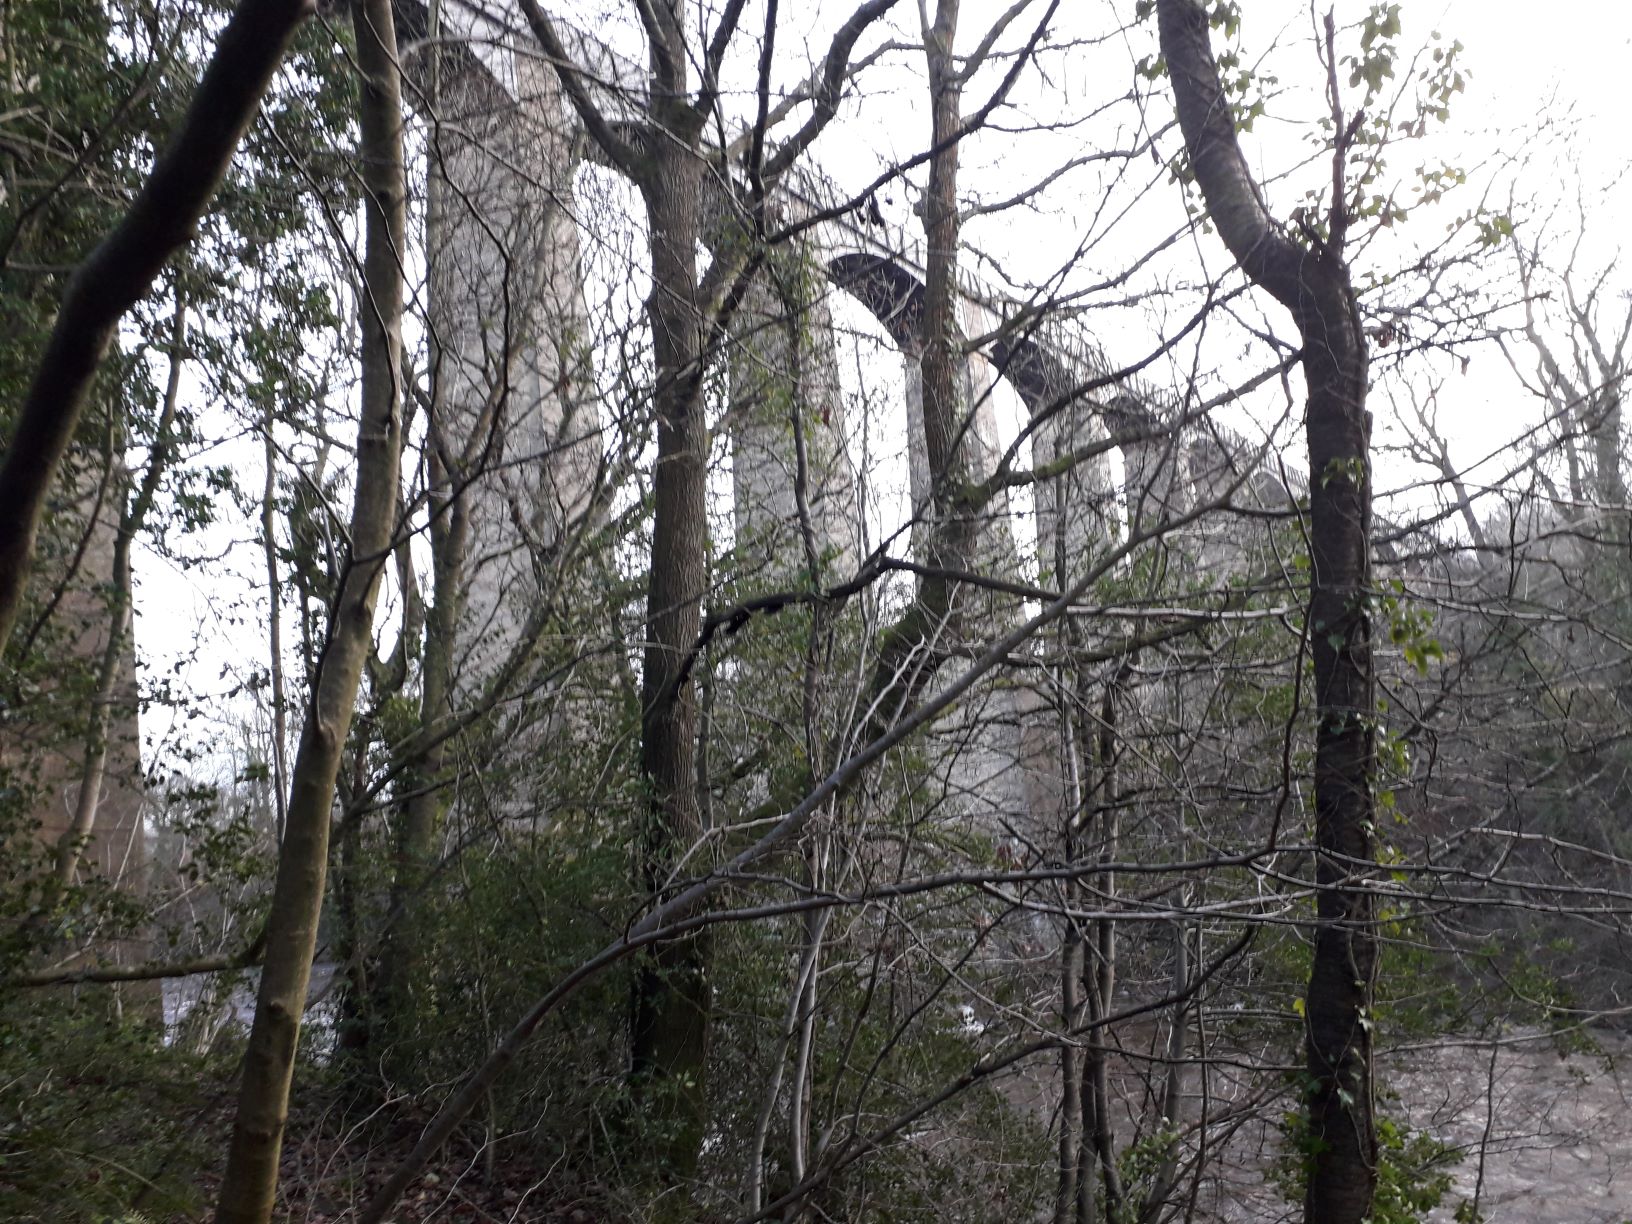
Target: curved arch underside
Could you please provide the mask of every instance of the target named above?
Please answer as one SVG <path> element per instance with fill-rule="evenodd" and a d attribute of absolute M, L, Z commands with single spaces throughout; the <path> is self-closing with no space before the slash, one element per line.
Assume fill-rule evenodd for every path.
<path fill-rule="evenodd" d="M 900 349 L 909 356 L 918 346 L 923 287 L 920 265 L 903 234 L 893 248 L 856 217 L 840 215 L 822 223 L 811 246 L 815 265 L 824 269 L 833 286 L 853 295 L 874 314 Z M 1073 336 L 1064 345 L 1051 344 L 1041 328 L 1009 330 L 991 342 L 986 356 L 1000 376 L 1008 380 L 1031 414 L 1057 409 L 1072 390 L 1102 371 L 1086 368 L 1081 355 L 1094 349 Z M 513 106 L 528 101 L 515 95 L 515 71 L 500 63 L 506 39 L 530 36 L 501 26 L 488 9 L 461 3 L 456 9 L 470 28 L 441 36 L 436 43 L 445 75 L 474 76 Z M 598 100 L 625 114 L 637 113 L 645 73 L 590 35 L 562 24 L 561 31 L 568 46 L 595 67 L 588 75 Z M 844 199 L 818 168 L 806 167 L 789 197 L 795 211 L 831 210 Z M 424 0 L 397 0 L 395 7 L 406 61 L 418 59 L 410 43 L 426 43 L 430 18 Z M 576 119 L 564 107 L 559 117 L 577 127 Z M 572 148 L 586 144 L 575 130 Z M 1000 302 L 1000 296 L 983 294 L 984 302 Z M 1005 315 L 1021 316 L 1022 310 L 1002 310 Z"/>
<path fill-rule="evenodd" d="M 970 359 L 969 398 L 977 480 L 993 475 L 1000 451 L 989 392 L 997 380 L 1007 380 L 1031 416 L 1033 460 L 1053 474 L 1037 483 L 1038 536 L 1060 534 L 1067 553 L 1082 553 L 1116 534 L 1115 520 L 1149 502 L 1152 472 L 1161 467 L 1159 510 L 1163 516 L 1228 483 L 1254 449 L 1212 424 L 1180 423 L 1164 395 L 1115 379 L 1109 362 L 1074 320 L 1059 320 L 969 282 L 962 306 L 966 334 L 987 337 Z M 589 142 L 530 34 L 488 9 L 454 0 L 435 44 L 443 85 L 463 80 L 462 104 L 479 112 L 451 123 L 457 139 L 506 141 L 515 128 L 544 133 L 548 148 L 538 166 L 516 165 L 516 150 L 506 146 L 487 159 L 503 179 L 495 210 L 513 217 L 530 207 L 556 210 L 570 193 L 573 167 Z M 879 321 L 908 364 L 908 442 L 914 504 L 925 504 L 929 483 L 913 396 L 924 304 L 921 239 L 871 219 L 814 166 L 804 165 L 778 183 L 778 212 L 783 223 L 814 220 L 791 244 L 796 260 L 822 272 L 833 287 L 854 297 Z M 625 123 L 641 113 L 646 73 L 589 34 L 557 23 L 570 54 L 588 66 L 582 77 L 611 121 Z M 740 522 L 791 519 L 786 478 L 792 459 L 775 454 L 777 422 L 761 422 L 757 436 L 736 411 L 739 452 L 770 461 L 757 481 L 738 482 Z M 573 408 L 552 401 L 546 384 L 565 366 L 557 353 L 522 364 L 547 367 L 539 409 L 523 404 L 518 414 L 551 417 L 532 433 L 547 464 L 560 465 L 570 448 L 557 441 Z M 533 292 L 555 300 L 529 302 L 534 334 L 548 340 L 551 312 L 583 320 L 582 285 L 569 285 L 559 271 L 533 279 Z M 396 0 L 410 73 L 429 62 L 425 0 Z M 576 269 L 578 235 L 569 218 L 533 253 Z M 452 184 L 476 230 L 489 183 Z M 762 370 L 769 363 L 755 346 L 774 314 L 761 310 L 754 329 L 732 338 Z M 837 376 L 833 369 L 819 415 L 838 434 Z M 582 472 L 540 478 L 565 489 L 554 509 L 573 504 Z M 830 331 L 826 307 L 816 300 L 784 305 Z M 857 516 L 860 504 L 851 493 L 825 499 L 827 513 Z M 460 253 L 448 247 L 430 252 L 430 262 L 458 262 Z M 1125 457 L 1120 481 L 1112 477 L 1110 450 Z M 742 491 L 752 486 L 765 505 L 746 507 Z M 832 340 L 813 359 L 834 364 Z M 1258 480 L 1248 492 L 1252 500 L 1266 501 Z M 827 526 L 834 541 L 845 535 L 844 524 Z M 424 87 L 405 92 L 422 103 L 429 91 Z M 992 506 L 992 518 L 1007 517 L 1004 505 Z M 465 329 L 480 325 L 468 308 Z M 840 443 L 833 462 L 845 463 Z"/>

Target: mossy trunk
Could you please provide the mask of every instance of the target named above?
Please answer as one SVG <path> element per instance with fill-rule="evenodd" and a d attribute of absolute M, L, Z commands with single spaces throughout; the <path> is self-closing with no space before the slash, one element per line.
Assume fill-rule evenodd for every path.
<path fill-rule="evenodd" d="M 298 1039 L 324 895 L 335 784 L 372 635 L 376 596 L 395 526 L 402 433 L 399 383 L 403 284 L 400 260 L 405 247 L 405 183 L 396 41 L 390 0 L 356 0 L 353 11 L 362 81 L 360 110 L 362 175 L 366 205 L 361 411 L 351 544 L 293 770 L 286 826 L 268 922 L 268 937 L 231 1144 L 217 1208 L 217 1224 L 263 1224 L 271 1218 Z"/>

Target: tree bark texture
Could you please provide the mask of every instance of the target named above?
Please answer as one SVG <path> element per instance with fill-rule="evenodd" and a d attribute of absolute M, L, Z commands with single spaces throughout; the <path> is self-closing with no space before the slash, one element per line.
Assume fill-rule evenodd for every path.
<path fill-rule="evenodd" d="M 1372 1077 L 1372 998 L 1377 959 L 1374 897 L 1361 879 L 1374 859 L 1375 698 L 1369 615 L 1370 470 L 1366 348 L 1342 243 L 1346 201 L 1333 201 L 1331 233 L 1301 246 L 1270 218 L 1244 160 L 1210 46 L 1206 10 L 1194 0 L 1159 0 L 1160 34 L 1192 167 L 1220 236 L 1243 271 L 1291 312 L 1302 339 L 1307 401 L 1312 572 L 1308 619 L 1316 692 L 1315 802 L 1318 894 L 1314 953 L 1306 1003 L 1308 1141 L 1305 1216 L 1306 1224 L 1359 1224 L 1369 1216 L 1376 1186 L 1377 1154 Z"/>
<path fill-rule="evenodd" d="M 476 184 L 454 184 L 451 172 L 456 161 L 444 141 L 466 144 L 460 137 L 438 131 L 431 140 L 425 217 L 431 381 L 427 418 L 428 445 L 426 454 L 433 597 L 425 619 L 418 730 L 432 738 L 404 769 L 405 797 L 398 810 L 389 912 L 394 919 L 388 929 L 367 1013 L 366 1042 L 385 1035 L 413 1013 L 413 993 L 423 942 L 418 893 L 430 870 L 444 804 L 441 786 L 449 743 L 435 728 L 450 711 L 456 644 L 464 592 L 470 498 L 457 444 L 473 457 L 488 415 L 479 406 L 486 395 L 470 383 L 459 359 L 462 347 L 480 343 L 479 311 L 485 298 L 454 304 L 453 266 L 463 259 L 466 276 L 485 265 L 480 253 L 468 247 L 481 239 L 464 232 L 449 212 L 468 202 L 472 229 L 484 219 L 476 210 L 482 198 Z M 416 85 L 434 119 L 440 117 L 445 97 L 443 63 L 432 54 L 411 60 L 419 70 Z M 433 44 L 442 37 L 439 6 L 432 5 L 428 34 Z M 389 1049 L 375 1054 L 388 1069 L 396 1055 Z M 471 87 L 450 91 L 458 97 L 480 92 Z M 468 318 L 474 328 L 460 326 Z"/>
<path fill-rule="evenodd" d="M 224 30 L 180 128 L 121 221 L 74 272 L 0 469 L 0 651 L 4 650 L 20 608 L 45 499 L 71 439 L 102 358 L 124 313 L 146 294 L 165 262 L 190 239 L 298 26 L 316 8 L 311 0 L 243 0 Z"/>
<path fill-rule="evenodd" d="M 921 403 L 923 471 L 913 482 L 914 501 L 930 520 L 922 533 L 915 533 L 914 548 L 932 572 L 919 579 L 916 601 L 882 636 L 868 687 L 869 739 L 883 733 L 934 677 L 933 643 L 949 632 L 956 634 L 960 590 L 949 574 L 972 572 L 978 567 L 979 521 L 966 496 L 971 485 L 973 430 L 966 419 L 968 375 L 958 318 L 957 258 L 960 230 L 957 185 L 962 82 L 953 50 L 958 24 L 959 0 L 942 0 L 933 23 L 924 32 L 931 101 L 931 162 L 923 215 L 926 240 L 926 263 L 922 310 L 916 335 L 898 334 L 908 363 L 908 399 L 916 392 Z"/>
<path fill-rule="evenodd" d="M 925 449 L 931 475 L 934 522 L 929 541 L 929 565 L 954 570 L 966 569 L 976 550 L 976 523 L 962 499 L 970 468 L 971 431 L 965 425 L 967 378 L 958 318 L 956 272 L 961 222 L 957 194 L 959 144 L 954 138 L 961 124 L 961 79 L 953 51 L 959 12 L 958 0 L 941 0 L 934 25 L 925 33 L 932 107 L 932 157 L 924 210 L 926 245 L 925 299 L 921 364 L 923 383 Z"/>
<path fill-rule="evenodd" d="M 334 790 L 365 661 L 372 648 L 372 627 L 380 574 L 389 556 L 397 509 L 402 428 L 399 381 L 403 300 L 402 256 L 405 249 L 405 180 L 397 51 L 390 0 L 356 0 L 353 12 L 362 82 L 360 93 L 361 165 L 366 214 L 362 319 L 362 384 L 351 546 L 294 764 L 286 827 L 268 922 L 268 938 L 228 1159 L 217 1210 L 217 1224 L 263 1224 L 271 1218 L 295 1056 L 324 893 Z"/>
<path fill-rule="evenodd" d="M 697 268 L 703 165 L 694 148 L 695 128 L 692 111 L 656 97 L 653 114 L 658 126 L 639 185 L 648 210 L 653 286 L 647 309 L 653 337 L 658 450 L 653 485 L 655 498 L 643 673 L 641 766 L 650 792 L 642 836 L 640 870 L 645 891 L 654 896 L 666 891 L 677 859 L 701 837 L 702 823 L 695 782 L 697 716 L 694 683 L 681 670 L 701 628 L 701 605 L 706 583 L 708 435 L 702 393 L 702 315 Z M 653 1125 L 654 1154 L 667 1177 L 686 1178 L 693 1172 L 706 1120 L 706 1069 L 711 1007 L 707 936 L 699 932 L 659 945 L 639 964 L 634 992 L 631 1072 L 637 1105 Z M 667 110 L 680 111 L 672 125 L 663 121 Z M 682 76 L 683 57 L 674 57 L 675 74 Z M 683 87 L 670 89 L 670 97 L 684 99 Z"/>
<path fill-rule="evenodd" d="M 447 799 L 449 738 L 438 730 L 452 712 L 454 656 L 462 597 L 468 509 L 462 490 L 455 490 L 433 455 L 427 464 L 431 472 L 433 598 L 426 618 L 421 670 L 419 729 L 427 745 L 408 762 L 404 772 L 405 796 L 398 811 L 389 913 L 394 917 L 383 948 L 375 997 L 369 1008 L 370 1036 L 412 1018 L 415 1010 L 413 998 L 426 938 L 420 894 L 433 869 Z M 390 1065 L 395 1053 L 389 1049 L 378 1054 Z"/>

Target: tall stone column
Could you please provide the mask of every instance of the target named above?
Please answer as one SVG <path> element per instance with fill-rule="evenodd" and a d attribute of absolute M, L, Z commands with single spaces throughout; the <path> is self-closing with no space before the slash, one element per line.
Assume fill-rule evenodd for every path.
<path fill-rule="evenodd" d="M 433 67 L 424 54 L 417 74 L 427 96 L 429 172 L 426 249 L 433 396 L 453 485 L 466 488 L 469 527 L 458 675 L 477 686 L 506 658 L 538 604 L 541 567 L 590 513 L 602 457 L 573 179 L 579 156 L 579 130 L 567 114 L 553 67 L 513 45 L 503 30 L 454 7 L 471 28 L 448 31 L 469 39 Z"/>
<path fill-rule="evenodd" d="M 965 417 L 960 445 L 967 459 L 969 479 L 978 484 L 994 476 L 1003 455 L 993 395 L 999 371 L 983 353 L 968 353 L 963 374 Z M 910 491 L 915 511 L 931 505 L 931 476 L 926 459 L 919 349 L 916 336 L 903 337 L 908 435 Z M 982 571 L 992 576 L 1018 578 L 1016 546 L 1011 513 L 1011 500 L 1006 491 L 997 492 L 971 511 L 977 516 L 977 554 Z M 966 298 L 959 304 L 964 336 L 986 334 L 992 321 L 988 311 Z M 926 554 L 925 523 L 914 522 L 913 553 L 920 558 Z"/>
<path fill-rule="evenodd" d="M 1124 459 L 1124 498 L 1130 530 L 1145 533 L 1160 527 L 1163 521 L 1188 511 L 1193 503 L 1193 490 L 1188 476 L 1190 430 L 1168 427 L 1161 412 L 1131 395 L 1116 395 L 1107 401 L 1104 414 L 1111 427 L 1119 432 L 1135 432 L 1142 436 L 1121 448 Z"/>
<path fill-rule="evenodd" d="M 71 453 L 61 475 L 62 492 L 42 529 L 33 595 L 11 641 L 0 697 L 0 836 L 20 839 L 9 852 L 22 853 L 21 839 L 37 838 L 39 875 L 56 878 L 77 819 L 90 821 L 71 858 L 64 886 L 95 882 L 137 899 L 147 888 L 149 867 L 133 628 L 126 610 L 120 640 L 107 653 L 121 600 L 115 588 L 130 577 L 116 574 L 116 539 L 128 482 L 121 456 L 95 456 L 82 446 Z M 102 938 L 85 949 L 87 957 L 127 965 L 147 958 L 147 937 L 135 931 L 113 939 Z M 126 999 L 157 1003 L 156 986 L 122 987 Z M 97 751 L 105 753 L 99 770 L 89 766 Z M 98 730 L 98 705 L 105 705 L 105 724 Z"/>
<path fill-rule="evenodd" d="M 855 473 L 846 444 L 844 403 L 831 317 L 824 298 L 828 288 L 821 268 L 801 246 L 772 252 L 748 288 L 732 320 L 729 353 L 729 425 L 732 450 L 736 541 L 741 572 L 780 584 L 808 568 L 808 550 L 830 579 L 844 575 L 858 560 L 862 528 Z M 804 516 L 812 538 L 806 542 Z"/>

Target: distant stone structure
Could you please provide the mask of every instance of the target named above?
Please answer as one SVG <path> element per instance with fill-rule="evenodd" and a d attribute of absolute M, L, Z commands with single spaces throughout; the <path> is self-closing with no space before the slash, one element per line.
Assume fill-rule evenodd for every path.
<path fill-rule="evenodd" d="M 0 769 L 11 794 L 26 801 L 46 873 L 56 874 L 56 864 L 83 804 L 93 819 L 88 837 L 78 846 L 66 884 L 97 883 L 136 893 L 146 886 L 148 855 L 133 633 L 124 633 L 115 653 L 112 685 L 107 697 L 106 753 L 95 796 L 83 795 L 88 748 L 96 738 L 91 723 L 98 672 L 108 651 L 116 533 L 125 493 L 121 464 L 104 473 L 102 457 L 75 451 L 65 465 L 60 498 L 42 537 L 32 603 L 12 643 L 14 649 L 30 644 L 35 658 L 7 680 L 16 694 L 17 708 L 0 712 Z M 98 940 L 95 954 L 120 964 L 143 958 L 146 942 L 137 936 Z"/>
<path fill-rule="evenodd" d="M 575 177 L 589 143 L 530 36 L 489 9 L 446 7 L 433 40 L 423 0 L 401 0 L 398 11 L 415 101 L 429 120 L 426 227 L 428 345 L 445 433 L 430 442 L 454 485 L 470 489 L 466 589 L 454 674 L 475 687 L 503 663 L 536 608 L 540 562 L 592 517 L 607 446 L 593 376 Z M 845 578 L 862 556 L 861 494 L 848 436 L 828 295 L 842 291 L 863 304 L 902 351 L 911 494 L 915 508 L 930 502 L 918 374 L 923 286 L 922 238 L 851 209 L 819 172 L 804 167 L 783 180 L 775 204 L 781 221 L 825 217 L 766 260 L 734 318 L 726 358 L 737 559 L 752 583 L 768 590 L 806 582 L 813 562 L 823 583 Z M 1111 364 L 1077 325 L 1048 318 L 966 280 L 961 311 L 964 336 L 986 339 L 967 359 L 967 445 L 973 479 L 990 480 L 1003 460 L 992 390 L 1006 380 L 1030 413 L 1036 508 L 1037 573 L 1044 588 L 1063 589 L 1118 541 L 1240 483 L 1236 496 L 1260 509 L 1285 508 L 1289 492 L 1267 471 L 1240 480 L 1249 449 L 1199 420 L 1169 428 L 1177 413 L 1148 388 L 1102 385 Z M 990 685 L 946 716 L 934 736 L 944 746 L 952 808 L 994 837 L 1046 844 L 1070 808 L 1055 715 L 1034 687 Z M 127 634 L 109 739 L 109 760 L 85 866 L 116 882 L 140 881 L 146 865 L 133 646 Z M 77 514 L 88 524 L 77 578 L 66 590 L 57 616 L 76 625 L 73 655 L 98 658 L 109 630 L 99 586 L 109 580 L 116 500 L 104 498 L 93 517 L 88 494 Z M 83 743 L 35 744 L 10 720 L 0 755 L 38 787 L 40 837 L 53 845 L 73 822 Z M 633 115 L 646 86 L 645 72 L 587 34 L 567 30 L 569 51 L 592 71 L 594 95 L 615 120 Z M 998 578 L 1021 576 L 1008 493 L 998 489 L 981 511 L 980 568 Z M 1239 561 L 1240 540 L 1213 531 L 1197 552 L 1226 567 Z M 1019 614 L 1014 598 L 990 604 L 997 618 Z"/>
<path fill-rule="evenodd" d="M 464 604 L 454 676 L 485 678 L 503 664 L 536 607 L 540 564 L 588 514 L 603 451 L 590 359 L 574 178 L 582 148 L 582 134 L 570 123 L 555 70 L 535 54 L 523 54 L 484 14 L 461 5 L 442 10 L 447 25 L 427 51 L 427 11 L 420 5 L 400 7 L 405 59 L 414 86 L 404 94 L 427 118 L 427 313 L 431 387 L 442 435 L 430 441 L 450 485 L 463 494 L 468 508 Z"/>
<path fill-rule="evenodd" d="M 518 558 L 581 507 L 597 471 L 602 440 L 592 401 L 572 185 L 578 158 L 594 152 L 520 18 L 458 6 L 443 11 L 434 120 L 429 262 L 433 340 L 472 462 L 482 535 L 465 624 L 469 652 L 494 656 L 519 623 L 533 576 Z M 862 539 L 860 494 L 847 437 L 827 294 L 846 292 L 867 308 L 900 349 L 905 365 L 910 491 L 916 508 L 930 504 L 918 376 L 924 264 L 921 237 L 847 202 L 818 171 L 805 167 L 782 179 L 772 203 L 779 224 L 820 218 L 768 257 L 733 320 L 726 361 L 737 561 L 750 589 L 801 586 L 814 562 L 824 583 L 853 572 Z M 1006 380 L 1030 413 L 1037 525 L 1037 572 L 1046 588 L 1063 589 L 1132 531 L 1147 532 L 1224 493 L 1256 511 L 1285 509 L 1290 499 L 1277 478 L 1254 469 L 1251 450 L 1202 419 L 1188 420 L 1151 388 L 1107 381 L 1113 367 L 1077 323 L 1048 317 L 966 280 L 961 311 L 964 335 L 985 340 L 968 358 L 966 439 L 972 478 L 988 481 L 1002 461 L 992 390 Z M 1072 802 L 1062 775 L 1070 769 L 1055 713 L 1035 689 L 1009 683 L 987 686 L 947 715 L 934 736 L 945 747 L 951 807 L 980 829 L 1036 848 L 1057 841 Z M 591 35 L 562 26 L 563 37 L 597 103 L 614 124 L 641 114 L 647 75 Z M 981 511 L 979 567 L 996 578 L 1021 575 L 1008 495 L 998 488 Z M 1180 536 L 1197 572 L 1240 565 L 1263 518 Z M 401 26 L 409 38 L 427 33 L 422 0 L 400 0 Z M 1018 598 L 988 600 L 989 618 L 1019 615 Z M 729 208 L 720 208 L 722 229 L 709 240 L 729 240 Z"/>

